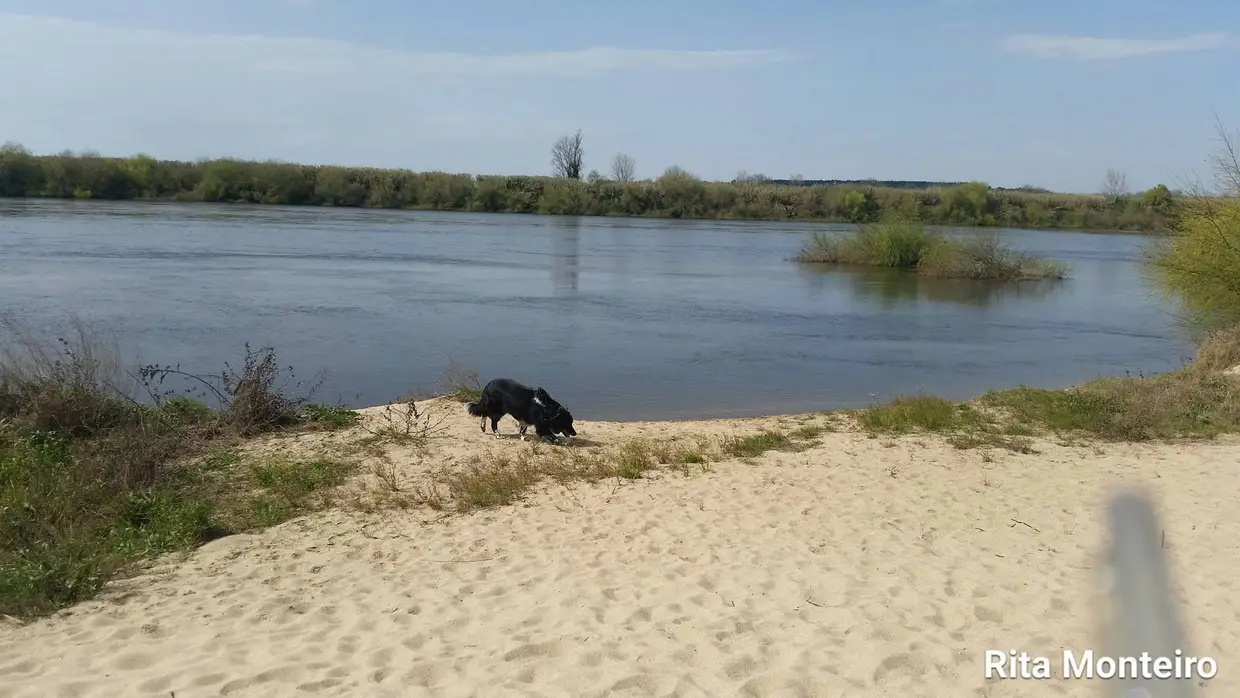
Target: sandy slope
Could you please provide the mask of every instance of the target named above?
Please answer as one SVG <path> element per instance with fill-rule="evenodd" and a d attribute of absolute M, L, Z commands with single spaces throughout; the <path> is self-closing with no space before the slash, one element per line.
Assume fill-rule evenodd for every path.
<path fill-rule="evenodd" d="M 46 621 L 24 627 L 0 626 L 0 696 L 517 696 L 1096 696 L 1097 685 L 1062 680 L 985 682 L 981 670 L 985 648 L 1012 648 L 1058 656 L 1060 648 L 1091 648 L 1090 567 L 1101 541 L 1102 496 L 1116 482 L 1148 481 L 1160 497 L 1195 651 L 1216 657 L 1221 671 L 1203 695 L 1232 695 L 1240 688 L 1236 639 L 1240 628 L 1240 477 L 1240 443 L 1069 448 L 1040 442 L 1040 455 L 956 450 L 934 439 L 873 440 L 856 433 L 833 433 L 808 452 L 766 454 L 752 463 L 726 462 L 695 478 L 669 473 L 632 483 L 549 488 L 515 506 L 447 519 L 427 510 L 363 514 L 332 512 L 212 543 L 189 558 Z M 579 425 L 582 438 L 602 443 L 630 437 L 739 432 L 800 423 L 798 417 L 733 422 Z M 461 414 L 435 446 L 431 464 L 454 463 L 474 452 L 529 449 L 518 441 L 481 437 L 475 421 Z M 400 463 L 411 479 L 426 464 Z"/>

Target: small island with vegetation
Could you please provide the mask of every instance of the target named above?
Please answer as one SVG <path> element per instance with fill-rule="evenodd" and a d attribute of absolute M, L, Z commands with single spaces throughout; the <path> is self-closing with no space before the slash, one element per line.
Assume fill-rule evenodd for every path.
<path fill-rule="evenodd" d="M 864 266 L 909 269 L 929 277 L 1008 281 L 1067 278 L 1068 266 L 1056 260 L 1044 260 L 1004 245 L 997 234 L 990 231 L 962 239 L 955 238 L 938 231 L 929 230 L 918 220 L 892 219 L 878 223 L 862 225 L 855 233 L 839 236 L 820 233 L 813 234 L 793 259 L 799 263 L 831 265 Z"/>

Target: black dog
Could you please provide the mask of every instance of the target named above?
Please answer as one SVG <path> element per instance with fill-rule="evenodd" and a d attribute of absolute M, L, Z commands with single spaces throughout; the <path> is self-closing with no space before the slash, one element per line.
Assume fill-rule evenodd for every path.
<path fill-rule="evenodd" d="M 569 437 L 576 436 L 571 413 L 556 401 L 542 388 L 531 389 L 513 380 L 500 378 L 492 380 L 484 387 L 480 399 L 467 405 L 468 414 L 481 419 L 481 430 L 485 434 L 488 418 L 493 432 L 498 439 L 498 422 L 504 415 L 510 415 L 520 423 L 519 432 L 523 440 L 527 429 L 531 424 L 539 437 L 555 441 L 557 433 Z"/>

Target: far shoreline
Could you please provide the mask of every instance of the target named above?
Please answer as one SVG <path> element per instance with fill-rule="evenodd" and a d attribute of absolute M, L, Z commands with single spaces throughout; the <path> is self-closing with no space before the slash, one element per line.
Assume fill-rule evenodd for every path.
<path fill-rule="evenodd" d="M 209 201 L 169 198 L 97 199 L 37 196 L 0 196 L 0 202 L 52 202 L 86 207 L 111 204 L 132 205 L 163 205 L 218 206 L 243 209 L 265 210 L 278 209 L 361 212 L 460 214 L 501 217 L 506 216 L 663 221 L 680 221 L 710 223 L 824 225 L 862 226 L 866 223 L 830 218 L 768 218 L 682 217 L 654 214 L 592 213 L 551 213 L 535 211 L 476 211 L 464 209 L 444 209 L 421 206 L 397 207 L 353 206 L 322 204 L 259 203 L 244 201 Z M 926 228 L 938 230 L 1019 230 L 1043 233 L 1059 233 L 1101 235 L 1130 235 L 1152 238 L 1168 235 L 1164 230 L 1144 228 L 1130 229 L 1050 226 L 1042 227 L 1012 224 L 948 223 L 925 223 Z"/>
<path fill-rule="evenodd" d="M 928 225 L 945 224 L 970 227 L 1098 229 L 1169 232 L 1186 198 L 1162 184 L 1137 192 L 1114 186 L 1105 193 L 1070 194 L 1029 186 L 1017 188 L 995 187 L 983 181 L 954 182 L 860 179 L 773 179 L 745 176 L 729 181 L 707 181 L 672 163 L 655 176 L 637 180 L 631 169 L 608 176 L 581 168 L 557 169 L 558 176 L 527 174 L 487 174 L 247 160 L 223 157 L 190 162 L 160 159 L 143 154 L 126 157 L 103 157 L 89 152 L 36 155 L 16 143 L 0 147 L 0 168 L 7 172 L 0 194 L 16 198 L 244 202 L 253 204 L 487 212 L 721 220 L 801 221 L 823 223 L 871 223 L 894 215 L 915 218 Z"/>

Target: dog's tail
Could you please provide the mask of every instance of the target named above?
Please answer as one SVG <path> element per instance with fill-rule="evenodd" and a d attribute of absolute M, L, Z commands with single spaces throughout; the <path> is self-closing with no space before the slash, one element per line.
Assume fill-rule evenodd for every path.
<path fill-rule="evenodd" d="M 481 400 L 478 402 L 471 402 L 467 404 L 467 410 L 468 414 L 474 417 L 480 417 L 478 418 L 489 416 L 489 412 Z"/>

